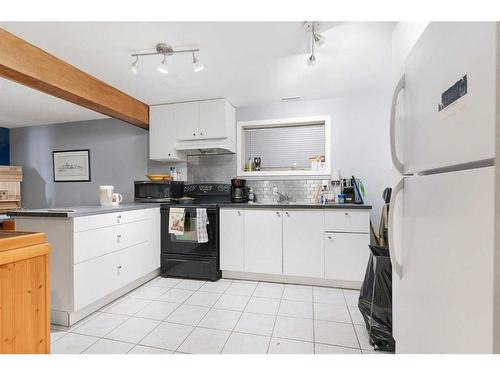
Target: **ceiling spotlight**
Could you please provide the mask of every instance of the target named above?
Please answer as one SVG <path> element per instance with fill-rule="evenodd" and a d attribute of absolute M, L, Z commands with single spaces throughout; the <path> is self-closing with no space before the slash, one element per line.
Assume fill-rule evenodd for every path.
<path fill-rule="evenodd" d="M 163 59 L 159 66 L 157 67 L 157 71 L 164 74 L 168 74 L 168 68 L 166 60 L 166 55 L 164 55 Z"/>
<path fill-rule="evenodd" d="M 314 38 L 315 44 L 319 47 L 320 47 L 324 44 L 325 40 L 325 39 L 324 35 L 318 33 L 314 33 Z"/>
<path fill-rule="evenodd" d="M 192 56 L 193 69 L 195 73 L 202 71 L 204 69 L 204 65 L 200 63 L 198 58 L 195 55 L 195 51 L 194 53 L 193 51 Z"/>
<path fill-rule="evenodd" d="M 138 72 L 138 62 L 139 58 L 140 57 L 136 56 L 136 60 L 131 64 L 129 68 L 132 73 L 136 75 Z"/>
<path fill-rule="evenodd" d="M 306 31 L 311 33 L 311 53 L 307 61 L 308 65 L 314 65 L 316 61 L 315 53 L 315 49 L 316 45 L 321 46 L 324 42 L 325 39 L 323 35 L 318 33 L 318 31 L 320 28 L 320 23 L 317 21 L 310 21 L 304 23 L 304 27 Z"/>

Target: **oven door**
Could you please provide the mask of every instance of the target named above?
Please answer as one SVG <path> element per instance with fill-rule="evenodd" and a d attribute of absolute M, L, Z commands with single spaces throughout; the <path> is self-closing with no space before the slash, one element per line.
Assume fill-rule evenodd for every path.
<path fill-rule="evenodd" d="M 202 243 L 198 243 L 197 226 L 197 222 L 196 207 L 185 207 L 185 214 L 184 233 L 181 235 L 169 234 L 169 207 L 161 208 L 161 249 L 162 253 L 202 256 L 210 256 L 214 257 L 218 256 L 219 241 L 218 230 L 218 219 L 217 208 L 206 208 L 209 222 L 207 226 L 208 242 Z"/>

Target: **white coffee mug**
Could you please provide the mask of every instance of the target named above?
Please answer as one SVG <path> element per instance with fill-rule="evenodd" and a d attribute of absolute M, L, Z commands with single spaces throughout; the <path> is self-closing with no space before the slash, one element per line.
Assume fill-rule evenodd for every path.
<path fill-rule="evenodd" d="M 115 206 L 119 206 L 123 199 L 122 195 L 118 193 L 113 193 L 112 198 L 112 205 Z"/>
<path fill-rule="evenodd" d="M 99 187 L 100 195 L 100 202 L 101 206 L 111 206 L 113 202 L 113 193 L 114 187 L 112 186 L 107 185 L 103 185 Z"/>

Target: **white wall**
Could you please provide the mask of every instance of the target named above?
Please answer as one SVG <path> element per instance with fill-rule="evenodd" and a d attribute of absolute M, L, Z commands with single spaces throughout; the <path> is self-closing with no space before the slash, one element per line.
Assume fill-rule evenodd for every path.
<path fill-rule="evenodd" d="M 404 63 L 407 56 L 420 36 L 427 26 L 429 22 L 398 22 L 393 30 L 392 37 L 392 47 L 391 70 L 392 83 L 394 85 L 402 74 L 404 69 Z"/>
<path fill-rule="evenodd" d="M 237 109 L 237 121 L 243 121 L 321 115 L 330 115 L 332 127 L 332 168 L 340 170 L 343 177 L 349 177 L 353 175 L 362 179 L 367 191 L 367 203 L 373 205 L 372 218 L 374 225 L 378 226 L 381 210 L 383 204 L 382 193 L 385 187 L 390 186 L 391 180 L 391 168 L 389 150 L 388 128 L 390 100 L 390 89 L 388 85 L 379 92 L 370 94 L 353 93 L 341 97 L 325 100 L 315 100 L 295 102 L 286 102 L 254 107 L 242 107 Z"/>

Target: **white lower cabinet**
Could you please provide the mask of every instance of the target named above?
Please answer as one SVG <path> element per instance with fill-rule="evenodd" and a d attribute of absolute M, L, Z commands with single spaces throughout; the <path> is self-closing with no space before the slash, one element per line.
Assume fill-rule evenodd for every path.
<path fill-rule="evenodd" d="M 222 271 L 233 271 L 307 278 L 322 279 L 339 282 L 339 285 L 359 286 L 363 280 L 369 256 L 369 209 L 284 209 L 248 208 L 242 209 L 220 208 L 220 265 Z"/>
<path fill-rule="evenodd" d="M 53 323 L 64 325 L 72 324 L 99 308 L 111 298 L 115 298 L 135 287 L 160 268 L 160 207 L 63 219 L 20 217 L 16 219 L 16 226 L 22 231 L 37 231 L 46 233 L 52 247 L 51 256 L 51 319 Z"/>
<path fill-rule="evenodd" d="M 244 211 L 239 209 L 222 209 L 220 212 L 220 228 L 224 228 L 220 232 L 220 268 L 224 270 L 235 271 L 244 271 Z"/>
<path fill-rule="evenodd" d="M 325 233 L 325 278 L 330 279 L 348 281 L 363 281 L 366 268 L 369 256 L 369 233 Z"/>
<path fill-rule="evenodd" d="M 283 213 L 283 275 L 300 276 L 320 278 L 324 278 L 324 248 L 323 243 L 324 221 L 324 213 L 320 208 L 315 210 L 285 210 Z"/>
<path fill-rule="evenodd" d="M 282 274 L 282 214 L 281 210 L 256 209 L 246 209 L 245 214 L 244 237 L 244 271 L 247 272 L 273 274 Z"/>

